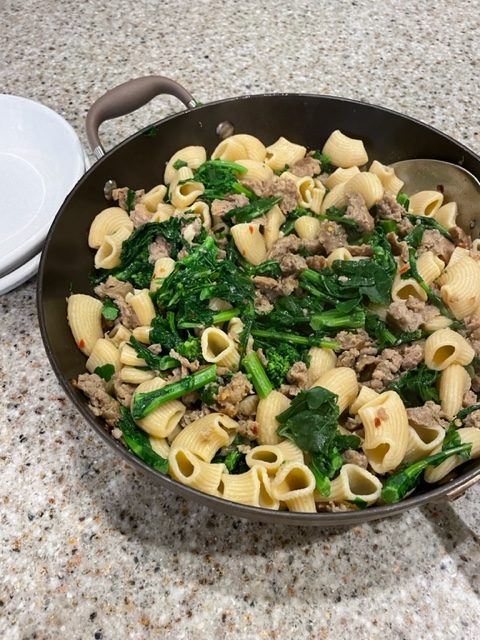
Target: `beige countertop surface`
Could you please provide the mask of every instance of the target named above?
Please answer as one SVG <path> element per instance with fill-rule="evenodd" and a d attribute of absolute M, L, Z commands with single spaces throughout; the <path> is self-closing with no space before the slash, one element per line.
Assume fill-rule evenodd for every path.
<path fill-rule="evenodd" d="M 451 504 L 433 504 L 390 519 L 343 530 L 326 530 L 280 527 L 234 519 L 187 502 L 148 483 L 108 449 L 67 400 L 48 363 L 40 337 L 35 304 L 35 279 L 0 298 L 0 634 L 3 640 L 188 638 L 270 638 L 361 639 L 477 638 L 480 615 L 480 486 Z M 64 2 L 51 0 L 4 0 L 1 4 L 0 91 L 35 99 L 59 112 L 74 126 L 85 146 L 84 121 L 88 106 L 109 88 L 132 77 L 154 73 L 176 78 L 202 102 L 243 94 L 282 91 L 332 94 L 378 104 L 406 113 L 440 129 L 479 153 L 480 2 L 302 0 L 292 3 L 213 1 Z M 133 115 L 105 124 L 101 133 L 109 148 L 137 129 L 180 108 L 174 98 L 159 98 Z"/>

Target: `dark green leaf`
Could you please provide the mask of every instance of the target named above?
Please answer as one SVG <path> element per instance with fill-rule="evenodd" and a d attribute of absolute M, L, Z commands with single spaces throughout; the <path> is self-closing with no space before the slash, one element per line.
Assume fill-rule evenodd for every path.
<path fill-rule="evenodd" d="M 120 312 L 118 307 L 112 299 L 106 296 L 103 301 L 102 311 L 102 315 L 106 320 L 111 321 L 115 320 L 118 316 Z"/>
<path fill-rule="evenodd" d="M 97 366 L 94 371 L 95 375 L 96 374 L 108 382 L 110 381 L 115 372 L 115 368 L 114 365 L 110 364 L 106 364 L 102 366 Z"/>
<path fill-rule="evenodd" d="M 188 162 L 185 161 L 180 159 L 178 159 L 174 162 L 173 167 L 174 169 L 178 171 L 180 168 L 188 166 Z"/>
<path fill-rule="evenodd" d="M 428 368 L 424 363 L 416 368 L 411 369 L 390 384 L 388 388 L 397 392 L 400 396 L 407 407 L 415 407 L 420 406 L 429 400 L 439 403 L 439 396 L 437 388 L 437 383 L 440 372 Z"/>
<path fill-rule="evenodd" d="M 236 223 L 244 223 L 252 221 L 254 219 L 264 215 L 270 211 L 274 205 L 281 201 L 281 197 L 270 197 L 266 198 L 260 198 L 246 206 L 233 208 L 224 215 L 223 220 L 230 220 L 234 218 Z"/>
<path fill-rule="evenodd" d="M 153 450 L 148 437 L 136 424 L 127 408 L 121 407 L 122 416 L 117 426 L 122 432 L 124 440 L 128 448 L 140 459 L 153 468 L 163 473 L 167 473 L 168 469 L 168 461 L 159 455 Z"/>

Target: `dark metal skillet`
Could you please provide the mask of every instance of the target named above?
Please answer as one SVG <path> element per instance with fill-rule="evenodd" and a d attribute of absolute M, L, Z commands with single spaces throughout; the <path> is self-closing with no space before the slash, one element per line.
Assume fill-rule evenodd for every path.
<path fill-rule="evenodd" d="M 361 511 L 309 514 L 271 511 L 234 503 L 210 496 L 180 484 L 148 467 L 109 434 L 102 421 L 94 417 L 88 408 L 86 398 L 72 386 L 71 380 L 85 369 L 85 360 L 73 341 L 66 320 L 65 298 L 70 291 L 91 292 L 88 276 L 92 268 L 92 256 L 86 241 L 91 220 L 106 204 L 103 193 L 106 182 L 113 179 L 120 186 L 128 185 L 132 188 L 150 188 L 162 181 L 164 164 L 177 149 L 193 144 L 202 145 L 211 151 L 218 143 L 218 126 L 228 120 L 237 132 L 249 132 L 269 145 L 282 135 L 311 148 L 321 147 L 331 131 L 338 128 L 353 137 L 363 139 L 370 158 L 389 164 L 405 158 L 436 158 L 463 166 L 475 175 L 480 175 L 480 158 L 458 142 L 423 123 L 386 109 L 350 100 L 326 96 L 298 94 L 282 94 L 243 96 L 199 106 L 188 91 L 169 79 L 153 76 L 133 80 L 111 91 L 94 104 L 87 117 L 87 130 L 90 144 L 99 160 L 77 184 L 64 202 L 50 230 L 42 257 L 38 281 L 38 308 L 42 338 L 54 371 L 67 394 L 90 425 L 116 453 L 146 475 L 146 479 L 187 498 L 225 513 L 254 520 L 295 525 L 331 526 L 350 525 L 389 516 L 432 501 L 453 500 L 480 479 L 480 460 L 468 462 L 456 478 L 441 486 L 425 487 L 399 504 L 373 507 Z M 103 121 L 127 113 L 144 104 L 156 95 L 165 93 L 177 96 L 188 109 L 164 119 L 135 134 L 104 155 L 97 130 Z M 461 212 L 459 223 L 468 233 L 475 220 Z"/>

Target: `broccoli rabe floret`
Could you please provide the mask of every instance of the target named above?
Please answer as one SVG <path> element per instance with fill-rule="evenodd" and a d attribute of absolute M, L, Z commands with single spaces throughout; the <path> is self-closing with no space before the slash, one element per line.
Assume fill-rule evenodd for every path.
<path fill-rule="evenodd" d="M 272 347 L 268 347 L 265 352 L 268 363 L 266 369 L 267 375 L 276 389 L 285 382 L 286 375 L 293 364 L 298 361 L 302 360 L 301 354 L 296 348 L 289 344 L 285 343 L 280 343 Z"/>
<path fill-rule="evenodd" d="M 197 359 L 201 356 L 201 348 L 200 339 L 194 337 L 190 337 L 182 343 L 177 344 L 175 348 L 178 354 L 186 358 L 191 362 Z"/>

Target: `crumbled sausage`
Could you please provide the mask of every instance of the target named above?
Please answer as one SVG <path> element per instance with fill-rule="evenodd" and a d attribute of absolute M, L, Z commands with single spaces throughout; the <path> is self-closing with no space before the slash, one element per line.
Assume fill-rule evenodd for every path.
<path fill-rule="evenodd" d="M 154 263 L 157 259 L 170 256 L 170 246 L 168 242 L 161 236 L 157 236 L 154 242 L 149 245 L 149 262 Z"/>
<path fill-rule="evenodd" d="M 312 177 L 315 175 L 320 174 L 321 170 L 321 166 L 320 161 L 310 156 L 307 156 L 289 166 L 288 171 L 293 174 L 299 177 L 309 176 Z"/>
<path fill-rule="evenodd" d="M 463 229 L 455 225 L 447 230 L 452 238 L 452 239 L 456 246 L 459 246 L 463 248 L 471 248 L 471 240 L 469 236 L 463 230 Z"/>
<path fill-rule="evenodd" d="M 120 410 L 120 403 L 107 393 L 106 388 L 106 381 L 96 374 L 86 374 L 80 374 L 74 384 L 78 388 L 89 398 L 89 407 L 94 415 L 98 416 L 104 419 L 109 426 L 114 427 L 121 417 Z"/>
<path fill-rule="evenodd" d="M 320 271 L 326 267 L 328 263 L 324 256 L 316 255 L 306 257 L 306 263 L 309 268 L 318 271 Z"/>
<path fill-rule="evenodd" d="M 427 401 L 422 407 L 408 408 L 407 413 L 409 424 L 414 427 L 419 427 L 423 426 L 430 427 L 441 427 L 445 429 L 448 427 L 449 421 L 441 409 L 440 405 L 437 404 L 432 401 Z"/>
<path fill-rule="evenodd" d="M 267 296 L 257 289 L 255 292 L 254 306 L 257 313 L 260 314 L 265 314 L 269 313 L 273 310 L 274 306 L 270 301 Z"/>
<path fill-rule="evenodd" d="M 172 348 L 169 353 L 169 356 L 178 360 L 180 364 L 181 370 L 181 378 L 186 377 L 189 373 L 197 371 L 200 367 L 200 364 L 198 360 L 190 361 L 186 358 L 182 356 L 176 351 Z"/>
<path fill-rule="evenodd" d="M 406 370 L 414 368 L 420 365 L 424 360 L 424 341 L 420 341 L 414 343 L 410 345 L 404 345 L 401 349 L 401 354 L 403 359 L 401 366 L 402 370 Z"/>
<path fill-rule="evenodd" d="M 212 216 L 216 216 L 220 218 L 224 216 L 228 212 L 235 208 L 246 206 L 250 203 L 248 199 L 244 194 L 232 194 L 225 197 L 225 199 L 216 199 L 212 201 L 211 208 L 211 212 Z"/>
<path fill-rule="evenodd" d="M 402 331 L 417 331 L 425 322 L 440 314 L 437 308 L 413 297 L 410 295 L 406 301 L 395 301 L 390 304 L 387 311 L 387 320 L 391 325 L 396 327 Z"/>
<path fill-rule="evenodd" d="M 287 254 L 295 253 L 299 250 L 302 245 L 302 241 L 299 237 L 294 234 L 292 234 L 279 238 L 273 245 L 267 255 L 267 259 L 280 259 Z"/>
<path fill-rule="evenodd" d="M 287 296 L 293 293 L 298 286 L 298 280 L 292 275 L 291 275 L 279 280 L 265 276 L 254 276 L 252 280 L 257 289 L 266 296 L 269 300 L 273 300 L 280 296 Z"/>
<path fill-rule="evenodd" d="M 403 206 L 396 201 L 395 197 L 388 193 L 385 193 L 381 199 L 376 205 L 376 214 L 378 218 L 392 220 L 396 222 L 400 222 L 403 216 L 407 213 Z"/>
<path fill-rule="evenodd" d="M 360 329 L 355 332 L 340 331 L 335 338 L 342 350 L 354 349 L 358 349 L 358 350 L 373 346 L 373 341 L 364 329 Z"/>
<path fill-rule="evenodd" d="M 365 234 L 373 232 L 375 225 L 374 219 L 370 214 L 363 197 L 360 193 L 354 192 L 346 194 L 347 208 L 344 217 L 354 221 L 361 232 Z"/>
<path fill-rule="evenodd" d="M 149 211 L 143 204 L 137 203 L 134 208 L 129 214 L 135 228 L 137 228 L 149 222 L 153 214 L 153 213 Z"/>
<path fill-rule="evenodd" d="M 466 417 L 464 424 L 465 427 L 471 427 L 475 428 L 480 429 L 480 410 L 476 410 L 478 411 L 474 411 Z"/>
<path fill-rule="evenodd" d="M 354 257 L 369 257 L 373 255 L 373 249 L 371 245 L 365 244 L 360 245 L 347 245 L 346 248 L 350 253 Z"/>
<path fill-rule="evenodd" d="M 400 353 L 394 349 L 384 349 L 380 355 L 380 360 L 373 371 L 372 374 L 371 380 L 365 383 L 368 387 L 369 386 L 376 391 L 381 392 L 396 378 L 402 364 L 403 359 Z"/>
<path fill-rule="evenodd" d="M 120 281 L 112 276 L 108 276 L 106 281 L 95 287 L 94 292 L 101 298 L 109 297 L 113 300 L 120 310 L 120 321 L 127 329 L 133 329 L 141 325 L 133 309 L 125 300 L 126 295 L 134 291 L 133 287 L 130 283 Z"/>
<path fill-rule="evenodd" d="M 128 193 L 130 189 L 126 187 L 121 188 L 113 189 L 112 194 L 112 198 L 114 201 L 118 201 L 118 206 L 128 212 L 127 201 Z M 135 194 L 133 203 L 134 207 L 138 204 L 145 193 L 143 189 L 135 191 Z"/>
<path fill-rule="evenodd" d="M 409 259 L 409 248 L 407 242 L 402 240 L 399 240 L 397 234 L 393 232 L 389 232 L 387 235 L 387 240 L 389 241 L 392 251 L 395 256 L 401 256 L 403 263 L 408 263 Z"/>
<path fill-rule="evenodd" d="M 435 255 L 440 257 L 446 264 L 449 261 L 455 247 L 455 245 L 446 238 L 438 231 L 435 229 L 426 229 L 423 235 L 422 241 L 417 252 L 420 255 L 428 251 L 432 251 Z"/>
<path fill-rule="evenodd" d="M 287 373 L 286 378 L 288 383 L 295 385 L 301 389 L 306 389 L 308 386 L 308 370 L 306 365 L 303 361 L 299 361 L 294 363 Z"/>
<path fill-rule="evenodd" d="M 249 380 L 243 373 L 240 372 L 235 374 L 227 385 L 220 387 L 216 396 L 215 397 L 216 402 L 221 411 L 232 417 L 236 416 L 239 411 L 239 403 L 248 395 L 253 394 L 253 388 Z"/>
<path fill-rule="evenodd" d="M 132 398 L 136 387 L 135 385 L 130 384 L 122 382 L 115 374 L 112 379 L 114 392 L 116 397 L 122 406 L 130 407 Z"/>
<path fill-rule="evenodd" d="M 283 274 L 288 275 L 298 275 L 307 268 L 307 261 L 301 256 L 296 254 L 290 253 L 286 253 L 280 260 L 280 267 Z"/>
<path fill-rule="evenodd" d="M 345 463 L 353 464 L 362 468 L 366 469 L 368 465 L 368 461 L 366 455 L 362 452 L 351 449 L 347 449 L 347 450 L 343 452 L 342 457 Z"/>
<path fill-rule="evenodd" d="M 324 220 L 320 224 L 319 234 L 318 238 L 326 253 L 329 254 L 336 248 L 347 246 L 347 234 L 342 226 L 334 222 L 328 220 Z"/>

